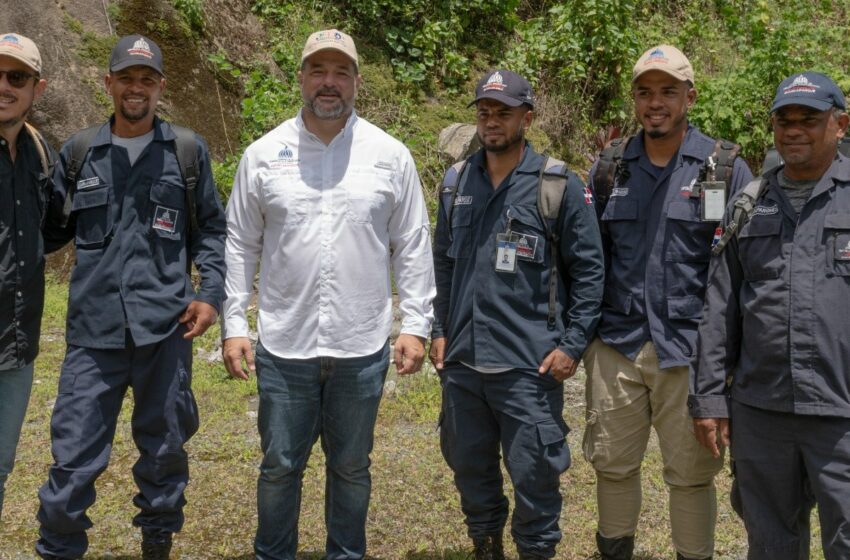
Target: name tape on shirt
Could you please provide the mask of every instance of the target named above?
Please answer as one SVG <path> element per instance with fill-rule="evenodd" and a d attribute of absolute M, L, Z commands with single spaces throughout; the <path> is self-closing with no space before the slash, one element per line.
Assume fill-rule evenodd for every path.
<path fill-rule="evenodd" d="M 455 197 L 454 206 L 471 205 L 473 201 L 473 195 L 459 195 Z"/>
<path fill-rule="evenodd" d="M 76 186 L 77 190 L 83 190 L 95 187 L 100 184 L 100 178 L 96 176 L 88 179 L 78 180 Z"/>
<path fill-rule="evenodd" d="M 764 206 L 760 205 L 755 207 L 753 211 L 753 216 L 759 216 L 774 215 L 778 213 L 779 209 L 777 205 L 769 206 Z"/>

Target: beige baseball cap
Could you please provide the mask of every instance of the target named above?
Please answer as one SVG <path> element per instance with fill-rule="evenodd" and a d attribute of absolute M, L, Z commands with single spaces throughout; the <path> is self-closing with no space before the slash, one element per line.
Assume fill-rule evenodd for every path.
<path fill-rule="evenodd" d="M 12 33 L 8 33 L 0 35 L 0 54 L 14 58 L 22 62 L 39 74 L 41 73 L 42 65 L 41 57 L 38 48 L 32 40 L 18 34 Z"/>
<path fill-rule="evenodd" d="M 668 74 L 681 81 L 688 81 L 693 85 L 695 82 L 693 69 L 688 59 L 680 50 L 673 46 L 669 45 L 658 45 L 647 50 L 638 60 L 633 69 L 633 73 L 632 82 L 636 81 L 640 76 L 649 71 L 655 70 L 659 70 Z"/>
<path fill-rule="evenodd" d="M 310 56 L 322 50 L 336 50 L 341 52 L 353 60 L 356 66 L 359 66 L 358 54 L 352 37 L 347 34 L 335 29 L 329 29 L 315 32 L 309 36 L 304 47 L 301 60 L 302 64 Z"/>

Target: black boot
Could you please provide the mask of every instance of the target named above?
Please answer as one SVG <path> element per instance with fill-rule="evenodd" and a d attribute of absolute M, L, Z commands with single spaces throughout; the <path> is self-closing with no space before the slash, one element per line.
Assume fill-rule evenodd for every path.
<path fill-rule="evenodd" d="M 547 557 L 533 553 L 529 552 L 519 552 L 519 560 L 547 560 Z"/>
<path fill-rule="evenodd" d="M 631 560 L 634 549 L 634 536 L 621 537 L 617 538 L 607 538 L 602 536 L 597 532 L 596 536 L 597 546 L 603 560 Z"/>
<path fill-rule="evenodd" d="M 502 537 L 501 533 L 496 535 L 488 535 L 483 537 L 473 538 L 474 552 L 474 560 L 504 560 L 504 555 Z"/>
<path fill-rule="evenodd" d="M 155 531 L 150 531 L 142 530 L 142 542 L 141 547 L 143 560 L 168 560 L 172 544 L 172 534 L 167 532 Z"/>

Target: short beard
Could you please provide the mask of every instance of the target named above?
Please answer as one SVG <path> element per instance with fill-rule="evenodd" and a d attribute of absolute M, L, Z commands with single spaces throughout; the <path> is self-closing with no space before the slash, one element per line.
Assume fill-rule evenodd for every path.
<path fill-rule="evenodd" d="M 658 130 L 647 130 L 645 131 L 647 136 L 653 139 L 658 139 L 663 137 L 667 134 L 663 132 Z"/>
<path fill-rule="evenodd" d="M 121 108 L 121 113 L 123 118 L 130 122 L 136 122 L 144 120 L 150 113 L 150 106 L 141 111 L 135 113 L 131 113 L 122 107 Z"/>
<path fill-rule="evenodd" d="M 306 106 L 319 120 L 336 120 L 341 118 L 350 114 L 353 108 L 353 101 L 348 103 L 340 96 L 339 101 L 336 105 L 329 109 L 322 108 L 316 101 L 317 97 L 327 91 L 325 90 L 319 90 L 312 99 L 306 101 Z M 337 91 L 331 90 L 332 93 L 338 93 Z"/>
<path fill-rule="evenodd" d="M 477 132 L 476 133 L 477 140 L 484 149 L 486 151 L 493 153 L 504 153 L 524 140 L 524 131 L 521 127 L 515 134 L 502 143 L 487 143 L 481 135 Z"/>
<path fill-rule="evenodd" d="M 0 121 L 0 129 L 7 129 L 12 128 L 18 124 L 26 119 L 30 112 L 32 108 L 32 102 L 20 115 L 15 117 L 5 120 Z"/>

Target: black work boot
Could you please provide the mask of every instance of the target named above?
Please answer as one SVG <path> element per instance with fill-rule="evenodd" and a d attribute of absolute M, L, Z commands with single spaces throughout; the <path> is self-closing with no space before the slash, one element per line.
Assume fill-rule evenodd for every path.
<path fill-rule="evenodd" d="M 168 560 L 172 544 L 172 534 L 167 532 L 142 530 L 142 542 L 141 547 L 143 560 Z"/>
<path fill-rule="evenodd" d="M 502 537 L 501 533 L 494 535 L 489 535 L 482 537 L 473 538 L 474 552 L 474 560 L 505 560 L 504 555 Z"/>
<path fill-rule="evenodd" d="M 519 552 L 519 560 L 547 560 L 547 557 L 535 553 L 529 552 Z"/>
<path fill-rule="evenodd" d="M 596 537 L 597 547 L 601 555 L 601 560 L 632 560 L 634 548 L 634 536 L 621 537 L 617 538 L 607 538 L 602 536 L 597 532 Z"/>

